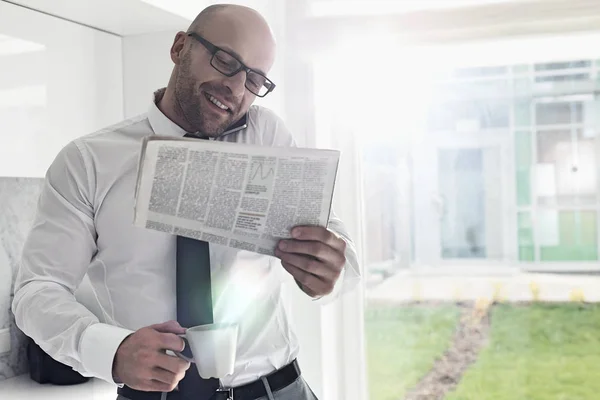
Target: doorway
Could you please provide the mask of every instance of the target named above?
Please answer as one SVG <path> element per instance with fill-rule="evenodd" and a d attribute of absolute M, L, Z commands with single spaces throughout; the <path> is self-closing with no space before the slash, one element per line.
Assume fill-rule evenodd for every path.
<path fill-rule="evenodd" d="M 443 140 L 426 141 L 429 143 L 417 149 L 413 162 L 415 219 L 415 257 L 417 265 L 422 264 L 433 266 L 444 264 L 466 264 L 498 262 L 506 260 L 510 214 L 507 191 L 506 141 L 504 137 L 483 139 L 470 134 Z"/>

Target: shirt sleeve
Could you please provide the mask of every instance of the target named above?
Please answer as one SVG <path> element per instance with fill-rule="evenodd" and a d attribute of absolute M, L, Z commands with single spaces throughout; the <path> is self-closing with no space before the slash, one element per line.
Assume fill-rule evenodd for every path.
<path fill-rule="evenodd" d="M 84 376 L 100 378 L 113 383 L 112 364 L 118 346 L 131 331 L 101 323 L 93 313 L 77 301 L 74 294 L 86 273 L 92 258 L 96 252 L 96 235 L 92 202 L 94 182 L 77 143 L 72 141 L 58 155 L 48 170 L 43 184 L 33 225 L 25 242 L 16 279 L 12 310 L 15 315 L 17 326 L 47 353 L 56 360 L 70 366 Z"/>

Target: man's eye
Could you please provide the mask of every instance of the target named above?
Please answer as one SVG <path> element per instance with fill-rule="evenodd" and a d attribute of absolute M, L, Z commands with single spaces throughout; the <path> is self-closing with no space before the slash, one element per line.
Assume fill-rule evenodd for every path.
<path fill-rule="evenodd" d="M 238 68 L 239 64 L 235 59 L 225 53 L 219 52 L 220 53 L 216 53 L 214 58 L 217 64 L 222 67 L 232 70 L 234 70 Z"/>
<path fill-rule="evenodd" d="M 249 84 L 256 88 L 259 88 L 263 86 L 265 82 L 265 78 L 261 76 L 258 76 L 254 74 L 250 74 L 248 77 L 248 80 Z"/>

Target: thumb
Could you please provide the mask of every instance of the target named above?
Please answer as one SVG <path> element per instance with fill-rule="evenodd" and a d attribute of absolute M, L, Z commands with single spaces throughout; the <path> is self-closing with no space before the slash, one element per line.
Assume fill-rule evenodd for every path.
<path fill-rule="evenodd" d="M 165 322 L 158 324 L 157 324 L 150 326 L 152 328 L 159 332 L 163 333 L 184 334 L 186 330 L 185 328 L 181 327 L 181 325 L 176 321 L 173 320 Z"/>

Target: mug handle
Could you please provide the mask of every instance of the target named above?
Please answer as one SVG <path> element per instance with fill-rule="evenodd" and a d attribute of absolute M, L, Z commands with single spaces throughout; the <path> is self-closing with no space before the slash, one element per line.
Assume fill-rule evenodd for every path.
<path fill-rule="evenodd" d="M 170 355 L 178 357 L 190 363 L 195 363 L 195 361 L 193 357 L 189 357 L 185 355 L 181 352 L 172 351 L 170 350 L 166 350 L 167 354 Z M 189 344 L 185 336 L 185 334 L 178 334 L 178 336 L 182 338 L 185 342 L 185 346 L 184 351 L 189 348 Z"/>

